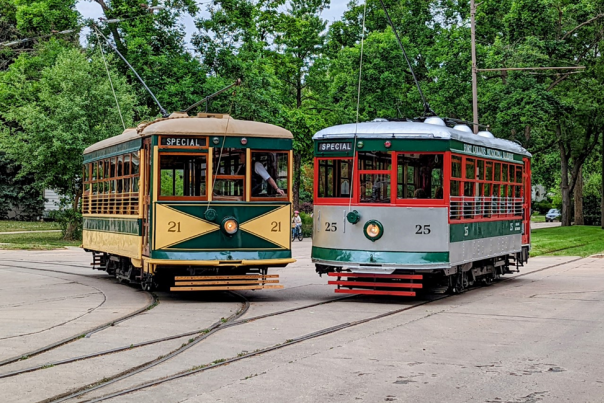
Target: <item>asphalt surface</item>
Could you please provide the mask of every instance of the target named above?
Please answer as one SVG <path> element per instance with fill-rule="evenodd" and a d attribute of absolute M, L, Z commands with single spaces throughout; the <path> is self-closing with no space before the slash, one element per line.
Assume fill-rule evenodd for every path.
<path fill-rule="evenodd" d="M 450 402 L 604 402 L 604 347 L 604 259 L 563 257 L 535 258 L 519 272 L 496 284 L 438 300 L 355 297 L 334 301 L 333 287 L 315 273 L 309 258 L 311 242 L 294 242 L 294 255 L 299 261 L 290 267 L 270 271 L 281 276 L 285 289 L 241 293 L 250 303 L 242 319 L 269 314 L 278 314 L 223 329 L 159 365 L 110 384 L 106 381 L 176 350 L 198 336 L 185 336 L 104 355 L 107 350 L 208 328 L 215 323 L 224 323 L 244 306 L 240 300 L 225 293 L 156 293 L 160 303 L 153 306 L 153 297 L 139 289 L 120 284 L 101 272 L 90 270 L 90 255 L 76 249 L 38 252 L 0 251 L 0 361 L 25 355 L 24 359 L 0 366 L 0 402 L 35 402 L 59 400 L 58 396 L 100 383 L 103 387 L 66 401 L 87 401 L 180 373 L 188 375 L 105 400 L 113 402 L 349 402 L 353 401 Z M 30 352 L 106 324 L 110 326 L 38 355 L 26 356 Z M 58 365 L 58 361 L 96 354 L 100 356 Z M 354 325 L 355 321 L 388 314 L 389 316 Z M 35 368 L 29 372 L 7 377 L 2 374 Z M 216 364 L 239 356 L 240 360 L 221 366 Z M 323 329 L 333 329 L 327 335 L 315 335 Z M 308 340 L 294 343 L 298 338 L 310 335 Z M 120 323 L 118 319 L 135 314 Z M 256 351 L 262 354 L 245 356 Z"/>

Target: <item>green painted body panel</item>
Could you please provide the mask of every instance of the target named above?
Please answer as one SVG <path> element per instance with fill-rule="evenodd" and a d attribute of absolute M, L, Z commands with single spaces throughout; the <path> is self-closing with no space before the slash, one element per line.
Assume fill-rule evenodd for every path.
<path fill-rule="evenodd" d="M 247 145 L 242 145 L 241 142 L 242 137 L 237 137 L 227 136 L 226 139 L 222 136 L 209 136 L 209 146 L 218 148 L 222 147 L 224 140 L 224 148 L 247 148 L 261 150 L 273 150 L 288 151 L 293 148 L 293 139 L 277 138 L 246 137 L 247 141 Z M 218 144 L 215 144 L 213 139 L 219 138 Z"/>
<path fill-rule="evenodd" d="M 466 143 L 461 142 L 457 140 L 450 140 L 450 150 L 463 155 L 474 156 L 478 158 L 483 158 L 497 160 L 501 161 L 522 163 L 524 156 L 519 154 L 508 153 L 513 156 L 512 160 L 506 158 L 502 158 L 494 155 L 484 155 L 479 153 L 469 152 L 465 150 Z M 490 150 L 489 148 L 485 147 L 478 147 L 486 150 Z"/>
<path fill-rule="evenodd" d="M 291 251 L 241 229 L 230 237 L 220 229 L 179 243 L 163 250 L 153 250 L 151 256 L 157 258 L 173 251 L 189 251 L 186 253 L 193 253 L 193 251 L 208 253 L 219 256 L 225 253 L 223 249 L 229 251 L 228 253 L 253 251 L 251 257 L 263 250 L 269 252 L 286 251 L 290 254 L 286 256 L 291 258 Z M 286 205 L 290 206 L 290 202 L 230 202 L 216 201 L 214 202 L 199 202 L 195 203 L 187 202 L 161 202 L 156 204 L 165 204 L 176 210 L 207 221 L 204 215 L 208 208 L 216 209 L 216 218 L 210 222 L 220 225 L 225 217 L 233 217 L 237 219 L 239 225 Z M 228 260 L 223 257 L 207 258 L 195 258 L 194 259 L 206 260 L 211 259 Z M 244 258 L 232 258 L 236 260 Z M 265 230 L 270 231 L 270 227 Z M 289 231 L 288 227 L 285 231 Z"/>
<path fill-rule="evenodd" d="M 141 236 L 142 234 L 142 220 L 137 218 L 97 218 L 83 217 L 83 229 L 89 231 L 107 232 L 114 233 L 127 234 Z"/>
<path fill-rule="evenodd" d="M 409 264 L 416 265 L 429 264 L 431 265 L 441 263 L 448 264 L 449 260 L 449 252 L 408 252 L 376 251 L 367 251 L 323 248 L 313 246 L 311 255 L 313 259 L 337 262 L 348 263 L 383 264 Z"/>
<path fill-rule="evenodd" d="M 220 224 L 225 217 L 235 217 L 240 224 L 254 218 L 280 207 L 290 203 L 280 202 L 233 202 L 214 201 L 210 202 L 158 202 L 158 204 L 165 204 L 177 210 L 188 214 L 192 216 L 204 219 L 206 210 L 210 208 L 216 210 L 216 219 L 211 222 Z"/>
<path fill-rule="evenodd" d="M 287 259 L 291 257 L 291 250 L 260 251 L 223 250 L 219 251 L 169 251 L 164 250 L 160 251 L 152 251 L 152 258 L 157 259 L 182 260 L 201 260 L 205 261 L 212 260 L 218 260 L 223 261 L 232 260 L 236 261 L 245 260 Z"/>
<path fill-rule="evenodd" d="M 384 151 L 423 152 L 445 152 L 452 151 L 457 153 L 476 156 L 474 157 L 513 162 L 522 163 L 524 156 L 519 154 L 513 154 L 513 160 L 498 157 L 489 155 L 479 155 L 472 153 L 465 152 L 465 143 L 456 140 L 438 139 L 399 139 L 386 137 L 378 139 L 374 138 L 366 139 L 359 137 L 358 140 L 364 144 L 362 148 L 357 147 L 357 151 Z M 314 155 L 317 157 L 353 157 L 353 151 L 319 151 L 319 145 L 322 143 L 352 143 L 352 139 L 330 139 L 314 141 Z M 390 140 L 391 146 L 386 149 L 385 142 Z"/>
<path fill-rule="evenodd" d="M 515 220 L 493 221 L 453 224 L 450 225 L 450 242 L 452 243 L 487 238 L 511 235 L 521 235 L 522 231 L 522 221 L 517 219 Z"/>
<path fill-rule="evenodd" d="M 83 156 L 83 162 L 87 163 L 102 159 L 111 157 L 140 150 L 142 146 L 142 139 L 135 139 L 127 142 L 108 147 L 103 149 L 92 152 Z"/>

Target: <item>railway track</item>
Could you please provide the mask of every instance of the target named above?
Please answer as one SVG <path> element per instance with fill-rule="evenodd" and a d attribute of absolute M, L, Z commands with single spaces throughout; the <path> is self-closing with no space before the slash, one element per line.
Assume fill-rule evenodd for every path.
<path fill-rule="evenodd" d="M 94 391 L 103 389 L 113 384 L 157 366 L 183 353 L 202 341 L 220 331 L 231 327 L 243 325 L 251 322 L 313 307 L 341 301 L 356 296 L 348 296 L 278 311 L 249 318 L 240 318 L 249 310 L 250 302 L 238 293 L 238 298 L 242 298 L 242 308 L 224 321 L 217 322 L 207 328 L 185 333 L 181 333 L 163 338 L 117 348 L 88 355 L 49 363 L 17 371 L 0 374 L 0 378 L 14 377 L 26 373 L 40 370 L 49 366 L 61 365 L 119 352 L 192 335 L 198 335 L 194 340 L 167 354 L 146 363 L 111 376 L 99 381 L 44 400 L 42 402 L 63 402 L 79 397 L 78 401 L 82 401 L 82 396 Z M 217 362 L 202 364 L 192 369 L 179 372 L 102 396 L 85 401 L 90 402 L 102 401 L 176 379 L 206 371 L 263 354 L 346 329 L 362 324 L 395 315 L 451 296 L 443 295 L 392 311 L 349 322 L 345 322 L 310 333 L 296 338 L 289 339 L 281 343 Z M 552 265 L 530 272 L 503 279 L 499 282 L 512 280 L 517 277 L 524 276 L 573 262 L 580 259 L 569 261 Z M 67 274 L 74 274 L 66 272 L 61 272 Z"/>
<path fill-rule="evenodd" d="M 199 365 L 193 368 L 120 390 L 115 392 L 85 400 L 77 399 L 82 403 L 94 403 L 104 401 L 174 380 L 214 369 L 240 361 L 248 359 L 310 340 L 331 334 L 363 324 L 395 315 L 438 301 L 455 296 L 456 295 L 441 295 L 428 300 L 398 309 L 350 322 L 345 322 L 310 333 L 296 338 L 288 339 L 281 343 L 226 359 Z M 517 278 L 540 272 L 581 260 L 582 258 L 572 260 L 559 263 L 509 278 L 502 279 L 496 283 L 502 284 Z M 80 397 L 94 390 L 102 389 L 105 385 L 101 384 L 87 390 L 81 391 L 57 400 L 53 398 L 38 403 L 57 403 L 64 402 L 76 397 Z M 251 318 L 227 325 L 217 330 L 220 330 L 261 318 Z M 275 314 L 261 315 L 265 318 L 275 316 Z M 473 287 L 467 291 L 475 290 L 483 287 Z"/>
<path fill-rule="evenodd" d="M 89 335 L 109 328 L 115 325 L 135 317 L 151 309 L 157 305 L 159 301 L 155 295 L 149 292 L 145 292 L 149 299 L 148 304 L 142 308 L 128 314 L 94 327 L 47 345 L 43 347 L 29 351 L 19 355 L 0 361 L 0 367 L 2 367 L 21 360 L 35 356 L 54 349 Z M 0 267 L 4 267 L 37 271 L 40 272 L 49 272 L 88 277 L 88 275 L 56 270 L 41 269 L 24 266 L 19 266 L 2 263 Z M 97 309 L 107 301 L 106 295 L 103 291 L 96 287 L 84 284 L 80 282 L 72 281 L 84 286 L 93 288 L 102 293 L 104 297 L 101 304 L 85 314 L 73 319 L 42 330 L 37 333 L 49 330 L 81 318 Z M 24 263 L 29 263 L 26 261 L 18 261 Z M 31 262 L 35 264 L 40 262 Z M 37 275 L 43 275 L 38 272 Z"/>

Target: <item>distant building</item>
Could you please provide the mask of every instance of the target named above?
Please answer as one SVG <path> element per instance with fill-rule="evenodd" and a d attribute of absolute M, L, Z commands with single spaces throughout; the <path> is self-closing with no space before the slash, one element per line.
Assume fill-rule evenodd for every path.
<path fill-rule="evenodd" d="M 537 184 L 532 186 L 532 201 L 535 202 L 540 202 L 546 199 L 546 190 L 543 185 Z"/>
<path fill-rule="evenodd" d="M 44 192 L 44 196 L 43 194 L 45 200 L 44 205 L 44 215 L 46 216 L 49 211 L 52 211 L 59 210 L 60 201 L 59 196 L 56 192 L 50 189 L 45 189 Z"/>

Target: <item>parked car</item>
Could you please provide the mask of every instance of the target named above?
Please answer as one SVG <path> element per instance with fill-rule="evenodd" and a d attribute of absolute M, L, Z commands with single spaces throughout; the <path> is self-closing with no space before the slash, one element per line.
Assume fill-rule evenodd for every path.
<path fill-rule="evenodd" d="M 551 209 L 546 213 L 545 220 L 547 222 L 552 222 L 556 219 L 558 219 L 561 215 L 561 213 L 556 209 Z"/>

